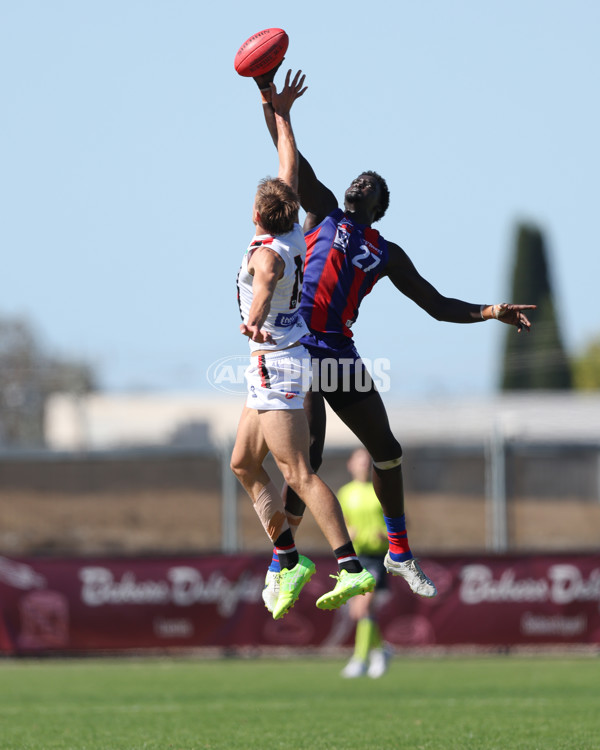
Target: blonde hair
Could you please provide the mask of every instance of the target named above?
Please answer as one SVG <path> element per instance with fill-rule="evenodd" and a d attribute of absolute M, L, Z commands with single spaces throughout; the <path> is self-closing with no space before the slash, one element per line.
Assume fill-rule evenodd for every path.
<path fill-rule="evenodd" d="M 290 232 L 297 220 L 300 203 L 298 195 L 289 185 L 279 178 L 264 178 L 258 185 L 255 202 L 255 209 L 259 213 L 261 226 L 273 235 L 280 235 Z"/>

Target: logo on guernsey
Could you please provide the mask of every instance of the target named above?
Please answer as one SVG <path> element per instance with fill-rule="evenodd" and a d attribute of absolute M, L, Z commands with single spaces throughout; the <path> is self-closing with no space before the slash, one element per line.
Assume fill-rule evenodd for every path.
<path fill-rule="evenodd" d="M 285 398 L 287 399 L 291 399 L 300 394 L 298 393 L 300 392 L 286 392 L 285 394 Z"/>
<path fill-rule="evenodd" d="M 333 247 L 340 252 L 345 253 L 347 249 L 350 238 L 350 230 L 348 225 L 343 223 L 339 223 L 337 227 L 335 237 L 333 243 Z"/>
<path fill-rule="evenodd" d="M 275 320 L 275 325 L 279 327 L 291 327 L 297 322 L 298 318 L 298 313 L 279 313 Z"/>

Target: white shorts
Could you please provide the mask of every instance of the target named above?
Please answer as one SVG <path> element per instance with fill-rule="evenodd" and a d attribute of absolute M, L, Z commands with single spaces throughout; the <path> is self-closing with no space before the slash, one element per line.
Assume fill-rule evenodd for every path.
<path fill-rule="evenodd" d="M 302 344 L 282 351 L 276 351 L 251 357 L 251 362 L 245 373 L 248 389 L 246 405 L 250 408 L 262 410 L 303 409 L 305 393 L 310 389 L 312 377 L 311 357 Z"/>

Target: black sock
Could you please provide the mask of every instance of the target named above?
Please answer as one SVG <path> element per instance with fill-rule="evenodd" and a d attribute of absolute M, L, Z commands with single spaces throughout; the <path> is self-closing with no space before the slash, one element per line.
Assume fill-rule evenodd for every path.
<path fill-rule="evenodd" d="M 279 561 L 281 569 L 291 569 L 299 562 L 299 555 L 296 548 L 291 530 L 288 528 L 275 540 L 274 545 Z"/>
<path fill-rule="evenodd" d="M 362 571 L 363 567 L 358 558 L 355 552 L 352 542 L 351 541 L 333 551 L 338 561 L 339 570 L 345 570 L 350 573 L 358 573 Z"/>

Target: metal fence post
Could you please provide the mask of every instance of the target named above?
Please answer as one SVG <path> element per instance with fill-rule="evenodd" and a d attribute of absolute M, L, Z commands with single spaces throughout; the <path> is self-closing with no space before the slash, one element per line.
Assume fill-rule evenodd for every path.
<path fill-rule="evenodd" d="M 238 536 L 237 499 L 238 482 L 230 467 L 230 460 L 234 442 L 230 439 L 223 442 L 221 449 L 221 459 L 222 519 L 222 541 L 221 545 L 223 553 L 236 553 L 239 547 Z"/>
<path fill-rule="evenodd" d="M 495 552 L 506 552 L 508 548 L 508 529 L 506 483 L 506 438 L 500 425 L 496 422 L 487 444 L 486 459 L 487 526 L 487 548 Z"/>

